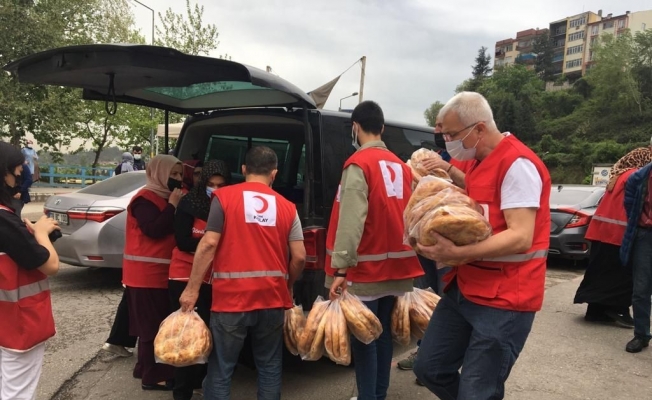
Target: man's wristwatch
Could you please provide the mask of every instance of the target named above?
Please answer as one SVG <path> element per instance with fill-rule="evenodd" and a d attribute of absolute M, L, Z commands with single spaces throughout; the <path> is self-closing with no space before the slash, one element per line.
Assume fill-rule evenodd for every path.
<path fill-rule="evenodd" d="M 340 272 L 336 270 L 334 273 L 334 276 L 337 277 L 345 277 L 348 275 L 345 273 L 340 273 Z"/>

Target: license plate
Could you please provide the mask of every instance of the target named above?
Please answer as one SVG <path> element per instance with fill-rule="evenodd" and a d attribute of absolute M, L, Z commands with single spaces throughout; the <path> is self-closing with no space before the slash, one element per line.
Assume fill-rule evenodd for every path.
<path fill-rule="evenodd" d="M 69 223 L 69 218 L 67 214 L 62 213 L 50 212 L 49 215 L 52 218 L 56 221 L 61 225 L 68 225 Z"/>

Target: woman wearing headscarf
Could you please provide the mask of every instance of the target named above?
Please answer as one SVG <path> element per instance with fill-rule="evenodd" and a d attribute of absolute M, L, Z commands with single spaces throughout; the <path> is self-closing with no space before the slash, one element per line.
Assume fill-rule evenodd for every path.
<path fill-rule="evenodd" d="M 146 171 L 147 183 L 132 199 L 127 209 L 126 235 L 123 265 L 123 283 L 126 287 L 129 316 L 130 334 L 138 337 L 138 359 L 134 372 L 134 376 L 142 379 L 142 390 L 171 390 L 174 371 L 172 366 L 155 363 L 153 342 L 160 324 L 169 314 L 168 285 L 168 274 L 172 251 L 175 246 L 174 227 L 174 214 L 183 195 L 181 190 L 183 169 L 181 161 L 171 155 L 157 155 L 150 162 Z"/>
<path fill-rule="evenodd" d="M 629 176 L 637 170 L 652 161 L 652 153 L 649 148 L 637 148 L 624 156 L 612 167 L 606 191 L 591 220 L 585 238 L 591 242 L 589 263 L 584 278 L 576 292 L 574 303 L 588 303 L 585 320 L 592 322 L 614 323 L 619 326 L 633 329 L 633 320 L 628 309 L 631 305 L 633 285 L 631 267 L 621 265 L 619 254 L 627 222 L 627 218 L 624 207 L 625 185 Z"/>
<path fill-rule="evenodd" d="M 231 183 L 231 175 L 227 165 L 224 161 L 211 160 L 205 163 L 198 182 L 180 202 L 175 215 L 175 230 L 176 246 L 173 251 L 169 274 L 169 291 L 171 311 L 176 311 L 180 308 L 179 299 L 186 286 L 190 276 L 195 252 L 199 242 L 204 234 L 211 203 L 211 196 L 213 191 Z M 174 400 L 190 400 L 193 395 L 193 389 L 199 389 L 206 374 L 206 364 L 199 364 L 187 367 L 175 369 L 175 383 L 173 393 Z M 208 326 L 209 323 L 212 294 L 211 279 L 212 271 L 209 271 L 200 290 L 200 294 L 196 305 L 198 313 Z"/>
<path fill-rule="evenodd" d="M 183 182 L 184 186 L 183 189 L 187 192 L 191 190 L 198 182 L 202 171 L 203 163 L 199 160 L 187 160 L 183 162 Z"/>
<path fill-rule="evenodd" d="M 34 399 L 41 372 L 46 341 L 56 334 L 52 311 L 48 277 L 57 273 L 59 266 L 59 259 L 48 235 L 59 228 L 53 219 L 42 216 L 39 221 L 33 224 L 26 219 L 22 222 L 13 208 L 13 198 L 18 189 L 16 177 L 20 176 L 22 168 L 29 168 L 24 163 L 25 159 L 20 150 L 6 142 L 0 142 L 0 175 L 3 179 L 0 183 L 0 314 L 2 321 L 0 332 L 0 399 Z"/>
<path fill-rule="evenodd" d="M 132 154 L 128 152 L 124 152 L 122 155 L 122 159 L 121 164 L 117 167 L 115 171 L 115 175 L 119 175 L 119 174 L 128 172 L 132 172 L 134 171 L 133 164 L 133 158 Z"/>

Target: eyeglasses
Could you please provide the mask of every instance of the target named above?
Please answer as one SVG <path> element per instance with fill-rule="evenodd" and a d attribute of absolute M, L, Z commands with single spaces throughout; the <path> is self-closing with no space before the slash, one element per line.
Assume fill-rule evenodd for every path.
<path fill-rule="evenodd" d="M 465 127 L 458 131 L 451 133 L 446 133 L 442 132 L 442 134 L 447 141 L 449 141 L 462 132 L 468 129 L 473 127 L 483 121 L 479 121 Z"/>

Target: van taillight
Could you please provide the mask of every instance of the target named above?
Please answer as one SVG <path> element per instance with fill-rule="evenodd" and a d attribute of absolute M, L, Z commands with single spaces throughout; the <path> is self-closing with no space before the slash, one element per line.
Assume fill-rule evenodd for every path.
<path fill-rule="evenodd" d="M 317 227 L 313 228 L 308 228 L 304 230 L 304 243 L 306 251 L 306 262 L 305 269 L 316 270 L 322 270 L 324 269 L 326 253 L 326 229 Z"/>
<path fill-rule="evenodd" d="M 115 207 L 110 207 L 99 207 L 77 208 L 73 208 L 69 210 L 67 214 L 70 219 L 86 220 L 98 222 L 103 222 L 119 214 L 125 210 L 123 208 Z"/>

